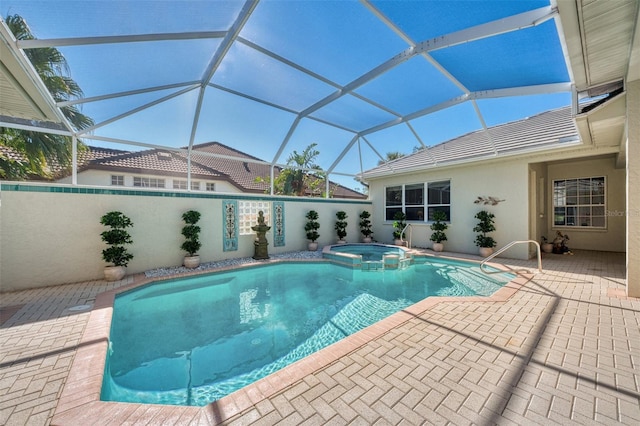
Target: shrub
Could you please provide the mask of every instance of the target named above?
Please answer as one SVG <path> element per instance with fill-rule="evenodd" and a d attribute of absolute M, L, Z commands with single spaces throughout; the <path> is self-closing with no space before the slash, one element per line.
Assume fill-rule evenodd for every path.
<path fill-rule="evenodd" d="M 475 244 L 479 247 L 492 248 L 497 245 L 496 241 L 491 237 L 486 235 L 487 233 L 492 232 L 496 230 L 494 223 L 495 215 L 484 210 L 482 210 L 475 215 L 475 218 L 479 220 L 478 224 L 473 228 L 473 231 L 479 233 L 476 237 Z"/>
<path fill-rule="evenodd" d="M 430 240 L 436 243 L 442 243 L 443 241 L 447 241 L 447 237 L 444 231 L 448 229 L 448 225 L 444 222 L 448 219 L 446 213 L 442 211 L 436 210 L 433 214 L 433 222 L 430 226 L 431 230 L 434 231 L 430 236 Z"/>
<path fill-rule="evenodd" d="M 312 242 L 316 242 L 316 241 L 320 236 L 317 231 L 320 227 L 320 225 L 317 221 L 319 217 L 318 213 L 314 210 L 310 210 L 305 216 L 308 221 L 305 225 L 306 236 L 308 240 Z"/>
<path fill-rule="evenodd" d="M 100 223 L 111 229 L 101 232 L 101 238 L 109 247 L 102 251 L 102 256 L 105 261 L 115 266 L 127 266 L 129 261 L 133 259 L 133 255 L 127 251 L 125 245 L 133 242 L 131 237 L 125 229 L 133 226 L 131 219 L 118 211 L 111 211 L 101 217 Z"/>
<path fill-rule="evenodd" d="M 201 214 L 197 211 L 193 210 L 189 210 L 182 215 L 182 219 L 186 224 L 182 229 L 181 234 L 187 239 L 181 244 L 181 249 L 185 251 L 189 257 L 196 255 L 201 246 L 201 242 L 199 240 L 199 235 L 201 228 L 195 224 L 200 220 Z"/>

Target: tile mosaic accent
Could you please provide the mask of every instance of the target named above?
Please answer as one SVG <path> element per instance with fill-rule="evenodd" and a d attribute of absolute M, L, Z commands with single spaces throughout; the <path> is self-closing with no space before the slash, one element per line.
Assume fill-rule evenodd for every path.
<path fill-rule="evenodd" d="M 223 206 L 223 216 L 224 220 L 223 233 L 223 251 L 238 251 L 238 204 L 237 200 L 224 200 L 222 204 Z"/>
<path fill-rule="evenodd" d="M 274 247 L 278 247 L 285 246 L 285 228 L 284 224 L 285 218 L 285 210 L 284 202 L 280 201 L 274 201 L 273 204 L 273 211 L 274 239 Z"/>

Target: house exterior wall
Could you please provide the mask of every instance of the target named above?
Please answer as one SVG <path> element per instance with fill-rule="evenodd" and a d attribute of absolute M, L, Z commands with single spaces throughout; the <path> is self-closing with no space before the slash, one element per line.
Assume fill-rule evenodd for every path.
<path fill-rule="evenodd" d="M 285 201 L 285 247 L 273 247 L 273 227 L 267 234 L 270 254 L 302 250 L 306 250 L 307 244 L 304 228 L 306 212 L 311 209 L 318 211 L 320 218 L 320 246 L 335 243 L 335 213 L 341 209 L 348 213 L 347 242 L 359 242 L 358 216 L 363 209 L 371 210 L 371 204 L 365 201 L 307 198 L 214 194 L 210 193 L 138 190 L 132 195 L 130 190 L 15 183 L 2 183 L 0 218 L 1 233 L 0 250 L 0 291 L 9 291 L 83 281 L 101 279 L 105 265 L 100 252 L 106 247 L 99 234 L 106 229 L 100 224 L 100 217 L 109 211 L 118 210 L 129 216 L 135 225 L 129 230 L 134 243 L 129 247 L 134 257 L 127 268 L 127 274 L 143 272 L 154 268 L 180 265 L 185 254 L 179 247 L 184 240 L 180 232 L 183 225 L 181 214 L 193 208 L 203 214 L 200 221 L 202 248 L 199 253 L 203 263 L 225 259 L 253 256 L 255 235 L 239 235 L 237 251 L 223 251 L 223 211 L 222 204 L 224 200 L 248 200 Z"/>
<path fill-rule="evenodd" d="M 626 196 L 627 208 L 624 220 L 628 231 L 626 236 L 627 254 L 627 296 L 640 297 L 640 178 L 640 119 L 640 78 L 627 84 L 627 129 L 626 152 L 627 192 Z"/>
<path fill-rule="evenodd" d="M 591 250 L 625 252 L 626 219 L 624 214 L 626 201 L 625 169 L 615 169 L 615 156 L 610 156 L 605 158 L 574 160 L 553 163 L 548 165 L 547 198 L 547 227 L 550 231 L 548 236 L 551 240 L 558 229 L 564 234 L 569 235 L 570 239 L 567 244 L 571 248 Z M 606 176 L 606 229 L 592 229 L 577 227 L 554 227 L 553 222 L 553 180 L 558 179 L 594 177 L 597 176 Z"/>
<path fill-rule="evenodd" d="M 165 189 L 173 189 L 173 180 L 186 180 L 188 176 L 178 177 L 173 177 L 164 175 L 142 174 L 133 174 L 129 173 L 90 169 L 78 173 L 78 185 L 101 186 L 112 186 L 111 181 L 111 175 L 118 175 L 124 176 L 124 187 L 133 187 L 133 177 L 144 177 L 161 179 L 165 179 Z M 214 180 L 192 179 L 200 182 L 200 190 L 204 191 L 206 182 L 215 183 L 215 192 L 232 193 L 240 193 L 241 191 L 236 186 L 232 185 L 226 181 Z M 58 183 L 71 184 L 73 179 L 70 175 L 57 181 Z"/>
<path fill-rule="evenodd" d="M 494 214 L 497 230 L 490 235 L 497 241 L 499 248 L 514 240 L 525 240 L 529 239 L 528 192 L 528 163 L 523 160 L 492 162 L 488 165 L 464 165 L 456 167 L 443 168 L 375 179 L 370 180 L 370 198 L 373 203 L 375 218 L 385 218 L 385 190 L 387 186 L 449 180 L 451 184 L 451 220 L 446 233 L 448 240 L 444 243 L 446 251 L 477 254 L 478 250 L 474 242 L 476 234 L 472 230 L 478 221 L 474 217 L 477 212 L 484 209 Z M 412 224 L 411 244 L 418 247 L 431 247 L 430 237 L 431 231 L 427 222 L 407 222 Z M 393 239 L 392 221 L 375 220 L 374 237 L 378 241 L 390 243 Z M 478 196 L 492 196 L 504 201 L 495 206 L 489 206 L 474 204 Z M 521 246 L 512 249 L 506 253 L 509 257 L 528 258 L 527 247 Z"/>

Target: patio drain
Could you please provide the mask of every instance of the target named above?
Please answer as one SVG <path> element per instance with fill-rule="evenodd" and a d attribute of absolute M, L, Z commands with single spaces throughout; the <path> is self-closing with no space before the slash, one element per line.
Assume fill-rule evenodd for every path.
<path fill-rule="evenodd" d="M 88 310 L 92 308 L 92 305 L 86 304 L 82 305 L 79 305 L 71 307 L 67 309 L 68 311 L 77 312 L 84 311 Z"/>

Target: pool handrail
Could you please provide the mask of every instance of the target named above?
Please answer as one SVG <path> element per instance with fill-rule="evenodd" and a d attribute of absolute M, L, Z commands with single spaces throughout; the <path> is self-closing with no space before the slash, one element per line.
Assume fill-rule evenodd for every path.
<path fill-rule="evenodd" d="M 513 241 L 508 244 L 484 259 L 480 265 L 480 270 L 486 274 L 491 274 L 503 272 L 499 270 L 493 271 L 485 270 L 484 268 L 485 264 L 497 256 L 510 248 L 515 245 L 520 244 L 527 244 L 532 243 L 536 245 L 538 268 L 538 273 L 542 273 L 541 251 L 539 242 L 534 240 L 519 240 L 517 241 Z M 530 273 L 529 269 L 514 269 L 510 268 L 513 272 L 520 273 Z"/>
<path fill-rule="evenodd" d="M 411 248 L 412 228 L 411 224 L 407 224 L 402 230 L 400 236 L 400 240 L 403 244 L 404 246 L 404 241 L 403 237 L 405 233 L 405 232 L 408 228 L 410 230 L 409 235 L 409 241 L 407 241 L 408 245 L 406 246 L 409 248 Z"/>

